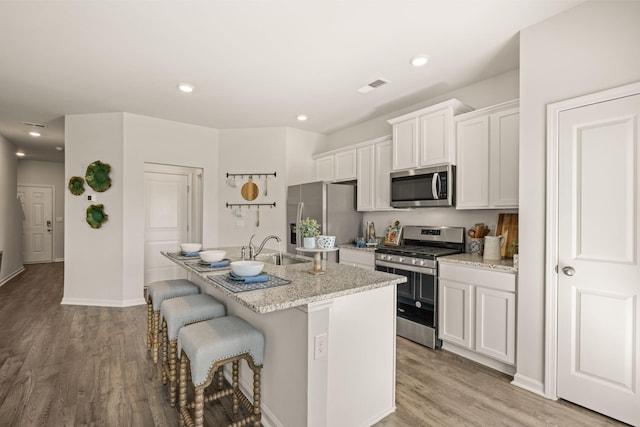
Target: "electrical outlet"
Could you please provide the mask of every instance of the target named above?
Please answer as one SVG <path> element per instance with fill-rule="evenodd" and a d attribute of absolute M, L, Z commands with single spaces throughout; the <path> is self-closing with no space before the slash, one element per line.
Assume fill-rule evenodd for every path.
<path fill-rule="evenodd" d="M 314 339 L 314 359 L 319 359 L 327 357 L 327 352 L 328 338 L 326 333 L 322 334 L 316 335 Z"/>
<path fill-rule="evenodd" d="M 93 202 L 97 202 L 97 195 L 95 194 L 90 194 L 88 195 L 87 196 L 87 201 Z"/>

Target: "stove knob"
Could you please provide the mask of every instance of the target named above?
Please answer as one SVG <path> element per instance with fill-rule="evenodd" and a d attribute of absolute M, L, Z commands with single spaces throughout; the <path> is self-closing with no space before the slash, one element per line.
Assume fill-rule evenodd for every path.
<path fill-rule="evenodd" d="M 424 266 L 425 265 L 425 261 L 424 260 L 420 260 L 419 263 L 420 266 Z"/>
<path fill-rule="evenodd" d="M 416 259 L 412 259 L 411 261 L 413 265 L 417 264 L 418 262 L 418 260 Z"/>
<path fill-rule="evenodd" d="M 405 259 L 404 257 L 399 257 L 398 262 L 403 263 L 404 263 Z"/>
<path fill-rule="evenodd" d="M 393 256 L 389 255 L 387 255 L 387 261 L 391 261 L 393 260 Z"/>

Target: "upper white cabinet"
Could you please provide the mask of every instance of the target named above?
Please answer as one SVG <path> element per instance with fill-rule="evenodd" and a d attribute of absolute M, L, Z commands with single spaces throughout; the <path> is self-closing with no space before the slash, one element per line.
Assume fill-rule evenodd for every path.
<path fill-rule="evenodd" d="M 390 181 L 392 146 L 390 136 L 386 136 L 366 143 L 358 144 L 357 153 L 357 183 L 358 187 L 357 196 L 357 210 L 364 211 L 391 210 L 390 201 Z"/>
<path fill-rule="evenodd" d="M 456 126 L 457 163 L 456 178 L 457 185 L 456 194 L 456 209 L 518 208 L 519 122 L 519 112 L 518 101 L 516 100 L 461 115 L 455 118 Z"/>
<path fill-rule="evenodd" d="M 316 178 L 320 181 L 344 181 L 356 179 L 356 148 L 347 148 L 317 155 L 313 157 L 316 162 Z"/>
<path fill-rule="evenodd" d="M 392 171 L 428 166 L 446 163 L 455 163 L 456 159 L 453 126 L 453 116 L 470 111 L 472 108 L 455 99 L 446 101 L 387 121 L 392 125 Z"/>

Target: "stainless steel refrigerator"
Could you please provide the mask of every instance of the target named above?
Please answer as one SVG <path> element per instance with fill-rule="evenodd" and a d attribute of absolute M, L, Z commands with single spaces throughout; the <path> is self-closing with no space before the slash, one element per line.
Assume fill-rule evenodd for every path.
<path fill-rule="evenodd" d="M 295 247 L 302 247 L 302 238 L 297 235 L 297 227 L 300 220 L 308 217 L 317 220 L 321 225 L 321 234 L 336 236 L 336 244 L 350 243 L 357 237 L 362 234 L 362 214 L 356 210 L 356 186 L 352 184 L 330 184 L 322 182 L 311 183 L 289 186 L 287 196 L 287 252 L 296 253 Z M 326 259 L 335 262 L 339 260 L 337 252 L 328 252 Z"/>

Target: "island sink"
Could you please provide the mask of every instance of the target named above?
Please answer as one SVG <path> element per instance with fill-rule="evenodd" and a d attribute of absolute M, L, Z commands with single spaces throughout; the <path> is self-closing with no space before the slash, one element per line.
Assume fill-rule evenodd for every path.
<path fill-rule="evenodd" d="M 291 265 L 303 263 L 312 262 L 312 260 L 300 259 L 287 254 L 272 253 L 274 254 L 267 254 L 256 257 L 256 260 L 271 264 L 278 265 Z"/>

